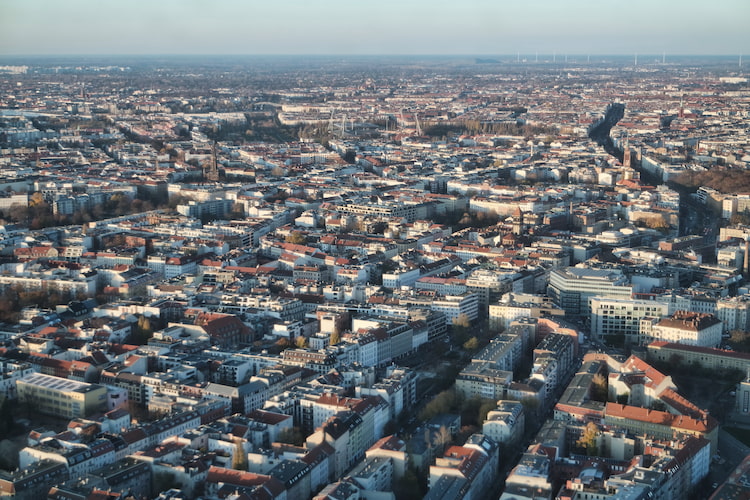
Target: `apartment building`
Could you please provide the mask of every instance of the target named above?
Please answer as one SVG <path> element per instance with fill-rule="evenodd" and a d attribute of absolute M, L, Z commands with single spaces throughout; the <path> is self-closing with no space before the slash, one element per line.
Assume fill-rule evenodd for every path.
<path fill-rule="evenodd" d="M 657 361 L 670 364 L 681 363 L 687 366 L 693 364 L 712 370 L 736 370 L 746 373 L 750 370 L 750 354 L 719 349 L 667 342 L 662 340 L 649 343 L 647 347 L 648 361 Z"/>
<path fill-rule="evenodd" d="M 544 315 L 562 317 L 565 315 L 565 311 L 555 306 L 550 298 L 543 296 L 519 293 L 511 293 L 505 295 L 498 303 L 489 305 L 489 325 L 491 330 L 497 330 L 501 331 L 507 329 L 513 321 L 522 318 L 538 318 Z"/>
<path fill-rule="evenodd" d="M 663 319 L 651 327 L 649 331 L 645 329 L 639 336 L 639 344 L 647 344 L 656 340 L 704 347 L 718 347 L 722 339 L 722 323 L 715 315 L 695 313 L 684 311 L 678 311 L 670 317 Z"/>
<path fill-rule="evenodd" d="M 590 325 L 592 337 L 596 339 L 605 340 L 612 338 L 624 336 L 624 341 L 629 344 L 636 343 L 639 336 L 641 320 L 645 318 L 662 318 L 668 315 L 668 304 L 652 301 L 629 299 L 619 299 L 600 297 L 591 297 L 590 302 Z"/>

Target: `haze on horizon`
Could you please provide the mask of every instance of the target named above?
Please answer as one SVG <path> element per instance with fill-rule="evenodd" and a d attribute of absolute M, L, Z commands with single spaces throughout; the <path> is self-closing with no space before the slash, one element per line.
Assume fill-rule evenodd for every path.
<path fill-rule="evenodd" d="M 720 55 L 750 54 L 749 0 L 724 0 L 709 2 L 702 0 L 471 0 L 462 3 L 444 0 L 381 0 L 374 2 L 343 0 L 285 0 L 259 2 L 254 0 L 131 0 L 127 2 L 108 2 L 100 0 L 3 0 L 0 4 L 0 55 L 149 55 L 153 54 L 300 55 L 392 55 L 433 54 L 440 55 L 553 54 L 615 54 Z"/>

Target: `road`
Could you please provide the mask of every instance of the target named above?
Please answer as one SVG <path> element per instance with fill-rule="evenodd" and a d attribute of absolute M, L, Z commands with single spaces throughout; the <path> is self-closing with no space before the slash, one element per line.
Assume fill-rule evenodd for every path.
<path fill-rule="evenodd" d="M 721 457 L 726 462 L 719 464 L 712 460 L 709 476 L 711 484 L 719 484 L 723 483 L 746 456 L 750 455 L 750 448 L 739 441 L 723 429 L 719 431 L 718 450 Z"/>

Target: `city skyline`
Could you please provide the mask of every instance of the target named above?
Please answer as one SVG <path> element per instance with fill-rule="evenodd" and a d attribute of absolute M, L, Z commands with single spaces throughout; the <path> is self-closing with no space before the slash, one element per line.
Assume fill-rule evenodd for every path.
<path fill-rule="evenodd" d="M 104 7 L 91 0 L 74 0 L 67 2 L 8 0 L 0 8 L 0 55 L 198 55 L 215 54 L 238 55 L 482 55 L 513 54 L 534 58 L 535 54 L 576 55 L 632 55 L 636 54 L 697 55 L 737 55 L 750 53 L 750 37 L 742 23 L 750 16 L 750 3 L 737 0 L 708 3 L 691 0 L 658 2 L 609 0 L 592 5 L 584 0 L 523 2 L 492 2 L 476 0 L 466 3 L 412 1 L 405 5 L 391 0 L 370 4 L 334 0 L 312 3 L 293 0 L 275 4 L 221 0 L 207 6 L 203 2 L 167 0 L 152 4 L 139 0 L 125 4 L 109 3 Z"/>

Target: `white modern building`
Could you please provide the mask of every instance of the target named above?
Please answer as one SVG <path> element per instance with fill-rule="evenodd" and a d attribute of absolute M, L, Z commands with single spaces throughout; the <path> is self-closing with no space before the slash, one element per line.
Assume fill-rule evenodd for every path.
<path fill-rule="evenodd" d="M 648 318 L 662 318 L 668 315 L 668 304 L 661 302 L 630 299 L 618 299 L 598 297 L 591 297 L 590 302 L 590 321 L 592 338 L 603 339 L 624 334 L 625 343 L 633 343 L 638 340 L 641 319 Z"/>
<path fill-rule="evenodd" d="M 553 270 L 550 274 L 548 293 L 552 300 L 569 315 L 590 315 L 589 298 L 598 296 L 602 297 L 626 299 L 630 299 L 633 292 L 633 287 L 629 282 L 627 278 L 620 270 L 612 269 L 596 269 L 576 266 L 558 270 Z"/>

